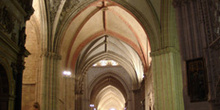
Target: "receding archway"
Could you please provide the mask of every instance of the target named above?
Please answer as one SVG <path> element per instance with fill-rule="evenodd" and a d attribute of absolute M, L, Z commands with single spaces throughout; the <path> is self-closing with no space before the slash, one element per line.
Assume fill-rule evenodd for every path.
<path fill-rule="evenodd" d="M 125 108 L 125 98 L 124 98 L 122 93 L 115 87 L 110 85 L 109 85 L 104 88 L 97 94 L 95 102 L 95 105 L 97 105 L 97 109 L 100 110 L 109 110 L 113 109 L 117 110 L 121 110 Z"/>
<path fill-rule="evenodd" d="M 94 79 L 94 82 L 93 80 L 91 85 L 90 83 L 88 90 L 89 98 L 89 103 L 95 105 L 93 106 L 99 109 L 108 109 L 114 108 L 118 110 L 120 107 L 120 109 L 124 109 L 126 106 L 127 101 L 131 99 L 131 93 L 130 95 L 128 91 L 130 90 L 127 86 L 127 85 L 121 77 L 116 75 L 116 73 L 109 72 L 105 72 L 107 73 L 104 73 L 98 77 Z M 106 102 L 106 100 L 115 100 L 111 102 Z M 117 102 L 119 103 L 114 103 Z M 129 104 L 131 104 L 130 102 Z"/>

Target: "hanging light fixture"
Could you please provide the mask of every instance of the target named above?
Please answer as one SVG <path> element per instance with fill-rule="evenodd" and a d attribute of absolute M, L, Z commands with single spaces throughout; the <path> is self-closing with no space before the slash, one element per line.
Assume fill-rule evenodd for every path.
<path fill-rule="evenodd" d="M 66 76 L 71 76 L 71 72 L 69 71 L 63 71 L 63 75 Z"/>

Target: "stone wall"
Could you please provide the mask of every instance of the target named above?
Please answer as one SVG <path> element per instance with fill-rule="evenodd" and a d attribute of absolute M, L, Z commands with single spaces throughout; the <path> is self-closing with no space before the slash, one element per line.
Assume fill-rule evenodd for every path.
<path fill-rule="evenodd" d="M 29 110 L 33 108 L 33 104 L 36 102 L 39 102 L 39 92 L 40 78 L 41 56 L 40 43 L 39 39 L 39 35 L 37 31 L 38 30 L 37 25 L 34 21 L 34 16 L 32 16 L 30 20 L 26 24 L 26 33 L 27 35 L 25 47 L 26 45 L 27 49 L 31 54 L 26 58 L 25 59 L 25 69 L 23 74 L 22 91 L 22 109 L 25 110 Z"/>
<path fill-rule="evenodd" d="M 220 10 L 213 5 L 218 4 L 219 6 L 219 1 L 217 2 L 214 0 L 192 0 L 188 1 L 174 0 L 174 5 L 177 10 L 178 25 L 179 31 L 179 36 L 181 51 L 183 76 L 184 84 L 184 97 L 185 109 L 190 110 L 200 109 L 201 110 L 216 110 L 220 108 L 215 105 L 219 105 L 219 98 L 215 96 L 219 93 L 219 88 L 218 84 L 220 71 L 219 66 L 220 62 L 219 57 L 219 44 L 220 40 L 219 33 L 216 33 L 216 29 L 219 28 L 219 24 L 216 20 L 218 15 L 214 14 L 216 10 Z M 190 79 L 192 75 L 196 74 L 189 71 L 193 70 L 197 70 L 195 69 L 200 70 L 199 75 L 205 78 L 197 80 L 196 78 Z M 190 62 L 194 62 L 200 58 L 204 66 L 197 67 L 190 64 Z M 204 89 L 200 91 L 196 94 L 192 95 L 195 89 L 192 88 L 200 89 L 204 87 Z M 189 81 L 195 81 L 194 85 L 199 82 L 198 86 L 189 87 L 193 84 Z M 206 94 L 202 95 L 203 91 Z M 200 97 L 198 94 L 201 94 Z M 196 63 L 193 64 L 197 65 Z M 200 69 L 203 68 L 203 70 Z"/>

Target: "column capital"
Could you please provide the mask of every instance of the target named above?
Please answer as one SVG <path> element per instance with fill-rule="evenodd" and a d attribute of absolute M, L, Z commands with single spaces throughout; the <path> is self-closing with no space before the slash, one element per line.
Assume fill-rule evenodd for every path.
<path fill-rule="evenodd" d="M 151 57 L 157 56 L 168 53 L 179 53 L 179 49 L 178 51 L 175 47 L 168 47 L 164 48 L 154 51 L 153 50 L 150 54 Z"/>
<path fill-rule="evenodd" d="M 173 0 L 173 4 L 174 8 L 177 8 L 183 6 L 185 4 L 189 3 L 193 1 L 197 1 L 195 0 Z"/>
<path fill-rule="evenodd" d="M 49 58 L 58 59 L 56 60 L 61 60 L 61 55 L 55 52 L 53 52 L 45 51 L 44 53 L 43 51 L 41 57 L 44 57 L 42 56 Z"/>

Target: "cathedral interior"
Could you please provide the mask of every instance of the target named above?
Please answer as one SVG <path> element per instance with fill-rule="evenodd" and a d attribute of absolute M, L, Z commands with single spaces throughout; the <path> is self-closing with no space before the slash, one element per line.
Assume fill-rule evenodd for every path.
<path fill-rule="evenodd" d="M 0 0 L 0 110 L 220 110 L 220 0 Z"/>

